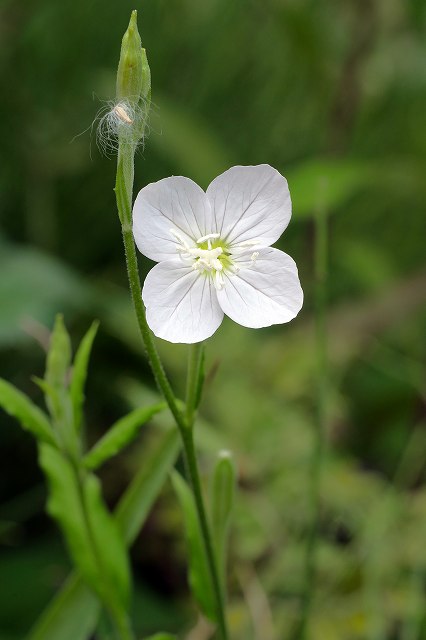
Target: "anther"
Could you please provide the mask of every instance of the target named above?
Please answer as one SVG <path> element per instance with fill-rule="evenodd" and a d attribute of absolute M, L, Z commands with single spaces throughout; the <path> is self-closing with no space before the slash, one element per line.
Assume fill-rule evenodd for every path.
<path fill-rule="evenodd" d="M 218 233 L 213 233 L 200 237 L 202 238 L 197 239 L 196 242 L 197 244 L 202 243 L 210 239 L 216 239 L 220 237 L 220 234 Z"/>

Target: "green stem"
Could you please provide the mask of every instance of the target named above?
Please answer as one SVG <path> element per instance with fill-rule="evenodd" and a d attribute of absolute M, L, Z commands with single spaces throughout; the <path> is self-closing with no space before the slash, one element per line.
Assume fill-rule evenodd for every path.
<path fill-rule="evenodd" d="M 186 400 L 186 417 L 188 425 L 192 425 L 194 422 L 194 416 L 197 408 L 202 382 L 202 375 L 203 343 L 199 342 L 190 346 L 188 352 L 188 370 L 187 377 Z"/>
<path fill-rule="evenodd" d="M 185 460 L 194 494 L 198 518 L 203 536 L 211 579 L 215 595 L 219 629 L 223 640 L 227 640 L 228 636 L 227 632 L 222 595 L 209 527 L 204 506 L 193 441 L 192 428 L 199 380 L 201 356 L 194 357 L 194 366 L 191 365 L 191 375 L 188 381 L 189 397 L 189 407 L 184 415 L 179 408 L 156 347 L 153 335 L 147 323 L 145 310 L 141 295 L 141 286 L 136 253 L 131 224 L 132 216 L 133 158 L 133 151 L 130 147 L 124 146 L 120 148 L 115 191 L 125 250 L 128 277 L 131 295 L 141 336 L 146 350 L 148 359 L 156 382 L 168 405 L 177 425 L 182 439 Z"/>
<path fill-rule="evenodd" d="M 224 607 L 224 599 L 218 571 L 217 562 L 213 547 L 212 538 L 203 500 L 201 485 L 196 456 L 192 428 L 188 428 L 181 434 L 183 440 L 185 465 L 188 473 L 193 492 L 199 522 L 204 543 L 209 571 L 216 603 L 216 609 L 218 620 L 218 625 L 222 640 L 228 640 L 228 635 Z"/>
<path fill-rule="evenodd" d="M 228 638 L 225 612 L 224 595 L 216 557 L 213 546 L 211 531 L 205 509 L 202 493 L 200 478 L 197 462 L 193 434 L 193 428 L 202 379 L 203 343 L 197 343 L 189 346 L 188 357 L 188 365 L 186 395 L 186 416 L 188 428 L 182 434 L 184 449 L 185 464 L 192 487 L 200 526 L 205 546 L 206 555 L 214 593 L 218 618 L 218 624 L 223 640 Z"/>
<path fill-rule="evenodd" d="M 132 631 L 126 611 L 120 605 L 111 593 L 109 586 L 109 580 L 104 570 L 104 566 L 97 545 L 91 522 L 89 511 L 86 503 L 82 473 L 86 473 L 73 464 L 83 516 L 94 559 L 98 567 L 99 574 L 103 576 L 102 583 L 102 592 L 104 605 L 116 630 L 117 636 L 120 640 L 136 640 Z"/>
<path fill-rule="evenodd" d="M 306 640 L 308 633 L 308 627 L 316 578 L 316 555 L 318 543 L 321 502 L 321 479 L 325 448 L 327 381 L 327 344 L 326 311 L 327 250 L 327 218 L 324 206 L 318 206 L 315 228 L 315 315 L 316 337 L 317 371 L 317 394 L 315 428 L 309 483 L 309 498 L 311 517 L 311 524 L 307 540 L 305 563 L 305 583 L 301 616 L 296 635 L 297 640 Z"/>
<path fill-rule="evenodd" d="M 145 310 L 142 300 L 141 293 L 141 285 L 139 276 L 136 252 L 131 227 L 123 224 L 122 231 L 126 257 L 128 277 L 131 295 L 136 315 L 139 328 L 146 351 L 148 359 L 156 382 L 168 405 L 180 430 L 186 428 L 186 422 L 184 417 L 177 404 L 177 402 L 165 372 L 154 341 L 153 335 L 147 324 Z"/>

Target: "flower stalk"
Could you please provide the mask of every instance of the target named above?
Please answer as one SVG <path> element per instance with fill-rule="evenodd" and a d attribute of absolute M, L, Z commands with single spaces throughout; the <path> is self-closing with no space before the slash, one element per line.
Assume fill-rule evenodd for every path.
<path fill-rule="evenodd" d="M 150 365 L 156 382 L 169 407 L 181 435 L 185 463 L 194 495 L 197 512 L 205 546 L 207 560 L 216 601 L 216 606 L 219 632 L 222 640 L 228 640 L 222 593 L 209 525 L 203 499 L 193 437 L 193 428 L 197 398 L 199 393 L 201 370 L 201 353 L 202 345 L 196 345 L 193 357 L 190 362 L 188 381 L 187 407 L 184 413 L 180 408 L 164 369 L 155 342 L 154 337 L 147 323 L 145 309 L 141 296 L 141 286 L 136 253 L 132 230 L 132 198 L 134 174 L 134 156 L 136 147 L 119 138 L 118 160 L 115 190 L 118 212 L 121 223 L 129 285 L 138 325 Z M 134 11 L 131 21 L 132 27 L 137 29 Z M 123 38 L 123 47 L 127 45 Z"/>

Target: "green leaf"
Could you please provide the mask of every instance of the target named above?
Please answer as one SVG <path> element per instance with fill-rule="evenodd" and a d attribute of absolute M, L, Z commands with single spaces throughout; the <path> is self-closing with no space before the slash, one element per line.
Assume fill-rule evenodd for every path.
<path fill-rule="evenodd" d="M 134 541 L 175 462 L 179 449 L 180 438 L 177 430 L 173 429 L 165 434 L 158 447 L 149 457 L 141 463 L 141 469 L 134 478 L 121 499 L 114 515 L 122 531 L 127 546 Z M 99 600 L 92 591 L 88 589 L 80 574 L 74 572 L 43 613 L 30 633 L 27 640 L 87 640 L 95 630 L 100 609 Z"/>
<path fill-rule="evenodd" d="M 28 640 L 84 640 L 88 639 L 96 626 L 101 607 L 98 599 L 94 592 L 86 585 L 78 573 L 72 573 L 59 593 L 52 601 L 48 608 L 44 611 L 29 635 Z"/>
<path fill-rule="evenodd" d="M 144 463 L 139 473 L 135 477 L 120 501 L 115 514 L 118 523 L 122 531 L 127 544 L 131 544 L 137 535 L 163 485 L 168 474 L 175 462 L 180 446 L 180 438 L 177 428 L 173 429 L 167 432 L 158 448 Z"/>
<path fill-rule="evenodd" d="M 70 389 L 71 400 L 73 409 L 74 425 L 75 429 L 79 430 L 81 426 L 83 406 L 85 397 L 84 391 L 87 375 L 87 371 L 92 347 L 99 325 L 99 321 L 94 321 L 82 340 L 77 350 L 74 361 Z"/>
<path fill-rule="evenodd" d="M 80 449 L 80 444 L 71 424 L 71 410 L 68 392 L 64 389 L 54 387 L 43 379 L 33 376 L 32 379 L 44 393 L 46 401 L 49 406 L 54 428 L 56 430 L 61 447 L 66 450 L 74 460 L 79 453 Z"/>
<path fill-rule="evenodd" d="M 147 640 L 176 640 L 177 636 L 166 633 L 160 632 L 146 638 L 144 639 Z"/>
<path fill-rule="evenodd" d="M 285 172 L 289 184 L 293 206 L 296 218 L 313 216 L 317 210 L 319 203 L 326 206 L 327 210 L 332 210 L 342 205 L 349 198 L 361 188 L 369 187 L 373 180 L 372 168 L 368 163 L 341 159 L 335 160 L 324 158 L 318 158 L 306 162 L 292 170 Z"/>
<path fill-rule="evenodd" d="M 38 325 L 50 326 L 57 310 L 62 309 L 73 311 L 90 309 L 94 299 L 94 291 L 84 278 L 59 260 L 48 254 L 30 247 L 2 242 L 0 252 L 0 299 L 8 302 L 2 306 L 0 317 L 0 344 L 8 346 L 29 341 L 29 336 L 37 330 Z"/>
<path fill-rule="evenodd" d="M 83 577 L 98 594 L 104 602 L 119 601 L 125 608 L 128 604 L 130 588 L 130 579 L 127 555 L 122 538 L 112 517 L 106 508 L 102 499 L 99 480 L 92 474 L 87 473 L 78 480 L 75 470 L 70 462 L 59 452 L 48 445 L 44 444 L 40 447 L 40 464 L 48 479 L 50 488 L 48 504 L 48 511 L 58 522 L 65 536 L 69 550 L 75 564 L 81 572 Z"/>
<path fill-rule="evenodd" d="M 55 321 L 54 328 L 51 335 L 49 348 L 46 361 L 46 368 L 44 381 L 35 379 L 44 392 L 46 404 L 52 419 L 52 423 L 59 436 L 63 446 L 73 458 L 79 450 L 79 445 L 72 424 L 72 409 L 68 389 L 71 358 L 71 344 L 69 335 L 64 324 L 62 314 L 57 314 Z"/>
<path fill-rule="evenodd" d="M 141 426 L 151 419 L 155 414 L 163 410 L 168 406 L 164 403 L 160 403 L 149 407 L 138 408 L 116 422 L 103 437 L 99 440 L 88 454 L 84 458 L 84 466 L 89 469 L 95 469 L 102 465 L 104 462 L 118 453 L 136 437 Z"/>
<path fill-rule="evenodd" d="M 234 501 L 235 487 L 235 469 L 231 454 L 227 451 L 220 452 L 214 469 L 211 488 L 211 517 L 213 538 L 220 574 L 223 589 L 225 588 L 226 578 L 226 553 L 228 529 Z"/>
<path fill-rule="evenodd" d="M 195 505 L 192 493 L 188 485 L 181 475 L 174 471 L 171 476 L 173 485 L 182 508 L 184 519 L 188 549 L 189 563 L 189 582 L 194 598 L 198 603 L 202 612 L 213 622 L 217 622 L 215 607 L 215 601 L 209 572 L 204 544 L 200 529 Z"/>
<path fill-rule="evenodd" d="M 54 387 L 45 380 L 36 376 L 32 376 L 31 379 L 44 393 L 45 399 L 49 406 L 51 416 L 55 418 L 55 425 L 59 422 L 63 423 L 64 419 L 64 413 L 63 398 L 61 398 L 60 390 Z"/>
<path fill-rule="evenodd" d="M 9 414 L 17 419 L 23 428 L 31 432 L 38 440 L 49 443 L 56 446 L 56 442 L 54 434 L 48 419 L 44 412 L 34 405 L 28 397 L 5 380 L 0 379 L 0 406 Z"/>
<path fill-rule="evenodd" d="M 54 389 L 63 389 L 67 386 L 71 360 L 71 344 L 69 335 L 65 327 L 62 314 L 56 316 L 54 327 L 50 339 L 50 343 L 46 361 L 46 365 L 45 380 L 48 385 Z"/>

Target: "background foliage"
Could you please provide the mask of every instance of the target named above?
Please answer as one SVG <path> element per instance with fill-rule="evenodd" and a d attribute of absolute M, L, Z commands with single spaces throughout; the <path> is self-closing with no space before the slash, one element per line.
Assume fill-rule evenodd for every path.
<path fill-rule="evenodd" d="M 426 509 L 425 265 L 426 73 L 426 4 L 420 0 L 202 0 L 157 0 L 145 3 L 55 0 L 2 1 L 0 5 L 1 136 L 0 325 L 1 374 L 39 402 L 42 395 L 29 376 L 42 373 L 47 332 L 57 311 L 63 311 L 76 344 L 94 316 L 101 321 L 90 372 L 87 408 L 88 440 L 95 441 L 122 413 L 155 395 L 130 307 L 113 193 L 115 162 L 98 154 L 91 124 L 98 110 L 113 95 L 120 40 L 132 8 L 139 8 L 139 26 L 151 65 L 154 103 L 150 136 L 138 158 L 136 182 L 139 187 L 168 175 L 187 175 L 205 187 L 219 173 L 233 164 L 271 163 L 289 178 L 295 216 L 279 245 L 296 259 L 306 295 L 304 310 L 292 325 L 254 332 L 226 321 L 208 345 L 209 381 L 198 434 L 207 472 L 212 454 L 225 446 L 235 453 L 240 483 L 231 546 L 231 625 L 235 638 L 286 638 L 297 615 L 302 578 L 304 543 L 308 522 L 307 478 L 315 407 L 315 357 L 312 322 L 313 213 L 322 205 L 330 216 L 329 322 L 330 390 L 327 457 L 322 504 L 319 587 L 314 600 L 312 639 L 426 639 L 424 612 Z M 67 556 L 55 526 L 44 514 L 45 491 L 32 438 L 1 414 L 1 525 L 0 640 L 22 639 L 69 570 Z M 169 485 L 132 549 L 137 591 L 134 608 L 141 634 L 163 627 L 176 632 L 190 629 L 194 614 L 187 596 L 181 515 Z M 147 458 L 156 437 L 155 418 L 134 446 L 101 472 L 106 497 L 113 506 L 136 468 Z M 184 347 L 161 344 L 161 351 L 178 386 L 186 360 Z M 141 258 L 142 273 L 151 267 Z M 200 627 L 193 638 L 205 638 Z"/>

